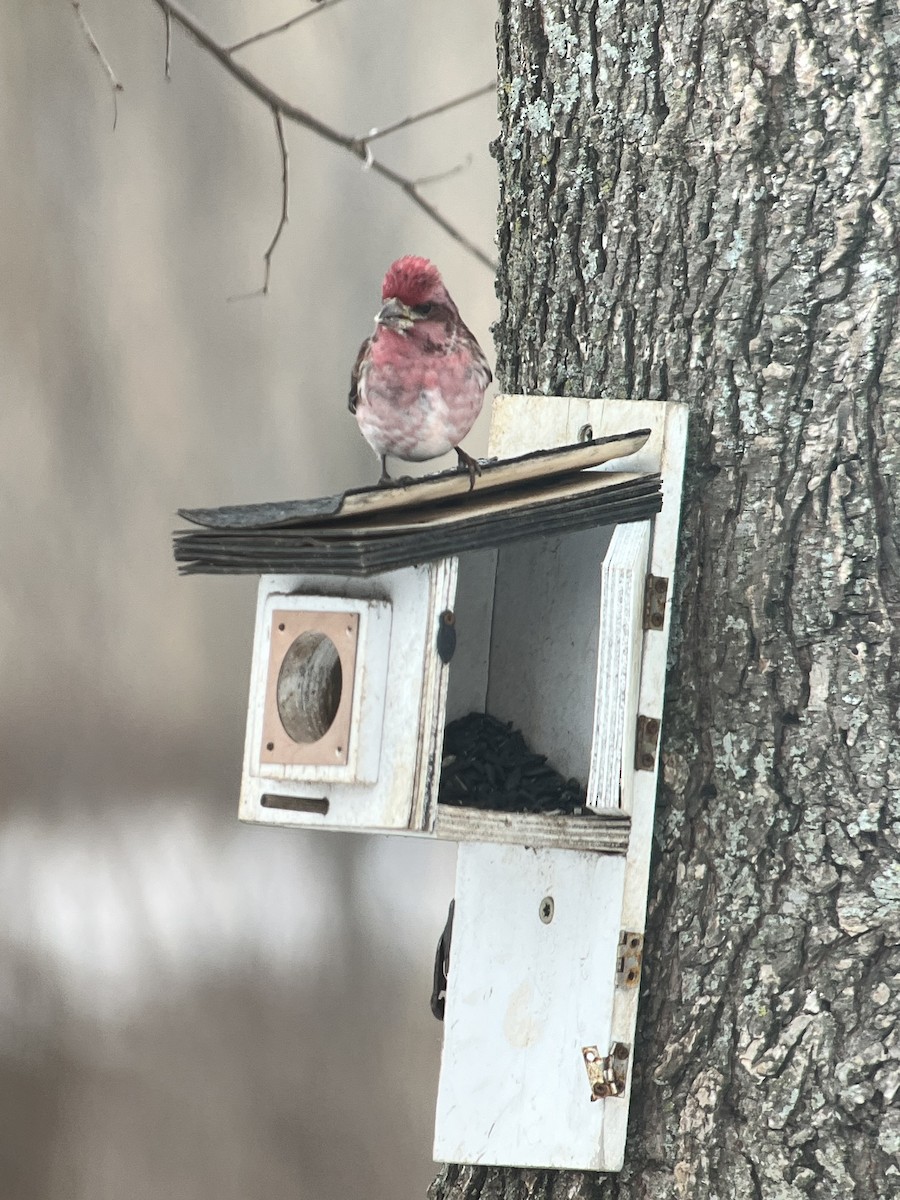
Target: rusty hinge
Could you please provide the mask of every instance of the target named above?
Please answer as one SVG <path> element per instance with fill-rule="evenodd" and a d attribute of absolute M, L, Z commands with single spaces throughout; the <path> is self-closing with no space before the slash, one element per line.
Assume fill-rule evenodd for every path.
<path fill-rule="evenodd" d="M 669 581 L 667 577 L 659 577 L 649 574 L 646 579 L 643 609 L 643 630 L 662 630 L 664 626 L 665 610 Z"/>
<path fill-rule="evenodd" d="M 616 986 L 628 989 L 637 988 L 640 978 L 642 960 L 643 936 L 639 933 L 628 931 L 622 931 L 620 935 L 618 952 L 616 964 Z"/>
<path fill-rule="evenodd" d="M 591 1091 L 591 1101 L 622 1095 L 625 1089 L 630 1048 L 626 1043 L 614 1042 L 608 1055 L 601 1056 L 597 1046 L 584 1047 L 582 1051 Z"/>
<path fill-rule="evenodd" d="M 637 722 L 635 749 L 635 768 L 639 770 L 653 770 L 656 764 L 656 754 L 660 729 L 660 719 L 638 715 Z"/>

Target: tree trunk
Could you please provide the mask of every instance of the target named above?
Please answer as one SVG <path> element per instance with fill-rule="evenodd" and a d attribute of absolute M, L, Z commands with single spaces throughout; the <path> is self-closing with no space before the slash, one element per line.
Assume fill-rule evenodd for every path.
<path fill-rule="evenodd" d="M 500 0 L 499 41 L 501 134 L 496 148 L 501 180 L 498 373 L 504 391 L 686 401 L 692 421 L 645 963 L 626 1166 L 620 1177 L 448 1166 L 432 1186 L 434 1200 L 555 1197 L 823 1200 L 900 1195 L 900 951 L 900 821 L 898 483 L 900 479 L 900 340 L 898 336 L 898 173 L 889 156 L 898 114 L 900 21 L 876 2 L 709 1 Z"/>

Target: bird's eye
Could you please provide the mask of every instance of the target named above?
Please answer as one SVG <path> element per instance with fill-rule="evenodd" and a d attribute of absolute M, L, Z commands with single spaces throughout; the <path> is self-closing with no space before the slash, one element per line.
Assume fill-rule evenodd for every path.
<path fill-rule="evenodd" d="M 429 303 L 416 306 L 415 312 L 422 317 L 428 317 L 432 310 L 433 305 Z"/>

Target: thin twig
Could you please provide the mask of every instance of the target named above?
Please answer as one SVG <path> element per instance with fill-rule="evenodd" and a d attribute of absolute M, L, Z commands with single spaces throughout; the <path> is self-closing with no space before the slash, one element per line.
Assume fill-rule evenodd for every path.
<path fill-rule="evenodd" d="M 117 100 L 117 94 L 125 89 L 116 76 L 109 62 L 100 47 L 82 11 L 80 0 L 71 0 L 72 6 L 89 46 L 98 58 L 108 79 L 112 93 L 114 108 L 114 116 L 113 129 L 116 130 L 118 113 Z"/>
<path fill-rule="evenodd" d="M 496 83 L 492 81 L 464 95 L 455 98 L 432 108 L 405 118 L 391 125 L 369 130 L 360 140 L 368 142 L 387 136 L 418 122 L 445 112 L 496 90 Z"/>
<path fill-rule="evenodd" d="M 171 36 L 172 32 L 171 23 L 171 17 L 169 13 L 164 13 L 166 42 L 165 43 L 165 77 L 167 81 L 171 81 Z"/>
<path fill-rule="evenodd" d="M 444 171 L 427 176 L 421 177 L 414 180 L 414 186 L 417 187 L 425 186 L 442 181 L 461 173 L 466 170 L 472 165 L 473 157 L 470 152 L 462 162 Z"/>
<path fill-rule="evenodd" d="M 279 221 L 271 241 L 264 255 L 264 279 L 262 287 L 256 292 L 228 298 L 232 300 L 240 300 L 262 295 L 268 295 L 271 269 L 271 260 L 276 247 L 289 220 L 289 156 L 285 136 L 283 119 L 280 111 L 273 107 L 272 109 L 282 166 L 282 203 Z"/>
<path fill-rule="evenodd" d="M 218 61 L 223 68 L 247 90 L 274 112 L 278 112 L 283 119 L 302 126 L 327 141 L 341 147 L 369 166 L 371 170 L 397 187 L 450 237 L 470 253 L 491 271 L 496 270 L 496 263 L 420 195 L 414 181 L 402 175 L 376 160 L 371 160 L 365 140 L 344 134 L 282 97 L 257 76 L 234 59 L 228 49 L 220 44 L 187 12 L 174 0 L 152 0 L 166 14 L 188 32 L 198 45 Z"/>
<path fill-rule="evenodd" d="M 316 6 L 276 26 L 255 34 L 231 45 L 226 48 L 229 53 L 234 53 L 252 44 L 285 31 L 303 21 L 342 2 L 342 0 L 321 0 Z"/>

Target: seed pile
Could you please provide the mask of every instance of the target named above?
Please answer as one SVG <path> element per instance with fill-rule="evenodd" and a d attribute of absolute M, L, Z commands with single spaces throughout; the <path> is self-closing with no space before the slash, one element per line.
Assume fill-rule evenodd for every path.
<path fill-rule="evenodd" d="M 488 714 L 473 712 L 448 724 L 445 732 L 439 802 L 452 805 L 513 812 L 579 814 L 585 811 L 586 789 L 574 778 L 567 779 L 546 762 L 546 756 L 532 752 L 520 731 Z"/>

